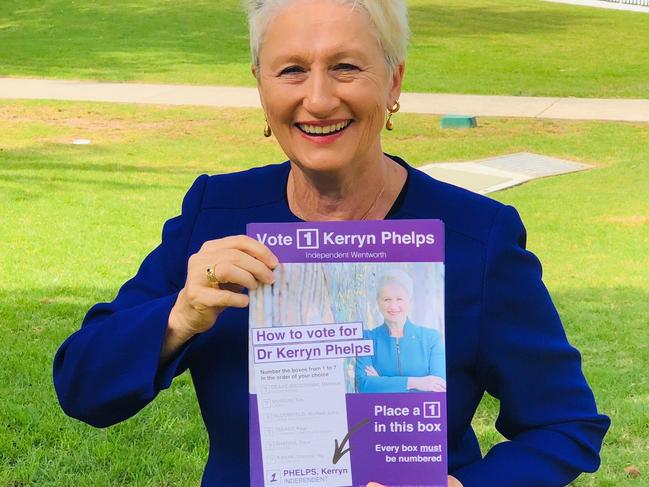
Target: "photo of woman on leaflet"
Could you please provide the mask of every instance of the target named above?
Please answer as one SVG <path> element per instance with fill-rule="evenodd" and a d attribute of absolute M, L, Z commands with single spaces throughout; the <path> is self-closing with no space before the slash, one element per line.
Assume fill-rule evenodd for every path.
<path fill-rule="evenodd" d="M 446 392 L 445 352 L 443 339 L 438 331 L 412 322 L 410 317 L 413 306 L 414 287 L 412 278 L 402 270 L 393 268 L 387 270 L 379 277 L 376 287 L 376 303 L 383 322 L 380 326 L 364 330 L 364 338 L 374 340 L 374 355 L 370 357 L 358 357 L 356 361 L 356 390 L 361 393 L 408 392 L 427 391 Z"/>

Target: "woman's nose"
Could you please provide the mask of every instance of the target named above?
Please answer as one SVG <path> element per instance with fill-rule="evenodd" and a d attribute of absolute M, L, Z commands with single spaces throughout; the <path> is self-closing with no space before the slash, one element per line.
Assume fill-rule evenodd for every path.
<path fill-rule="evenodd" d="M 312 69 L 308 82 L 306 83 L 303 104 L 309 113 L 318 118 L 325 118 L 333 113 L 338 106 L 340 101 L 335 92 L 335 81 L 330 79 L 327 74 Z"/>

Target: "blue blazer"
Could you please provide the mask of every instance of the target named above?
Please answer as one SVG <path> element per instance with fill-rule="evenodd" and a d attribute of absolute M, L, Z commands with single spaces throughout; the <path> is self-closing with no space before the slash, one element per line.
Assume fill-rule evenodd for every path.
<path fill-rule="evenodd" d="M 438 332 L 432 329 L 415 325 L 407 319 L 404 325 L 403 336 L 399 338 L 392 337 L 386 323 L 371 330 L 364 330 L 364 338 L 373 340 L 374 352 L 373 357 L 359 357 L 356 361 L 356 377 L 358 392 L 370 392 L 374 393 L 393 392 L 407 392 L 408 377 L 420 377 L 432 375 L 446 379 L 444 347 Z M 380 376 L 368 376 L 365 371 L 366 366 L 372 366 Z"/>
<path fill-rule="evenodd" d="M 482 196 L 433 179 L 398 158 L 392 158 L 408 169 L 408 181 L 387 218 L 399 219 L 442 219 L 446 229 L 446 332 L 449 469 L 466 487 L 566 486 L 583 471 L 591 472 L 598 469 L 601 444 L 610 420 L 597 412 L 593 395 L 582 373 L 579 353 L 568 343 L 559 316 L 541 279 L 541 267 L 536 257 L 525 249 L 526 232 L 515 209 Z M 131 417 L 148 404 L 180 374 L 189 367 L 209 437 L 210 451 L 203 477 L 203 487 L 248 486 L 248 402 L 247 309 L 226 309 L 212 329 L 191 339 L 168 367 L 157 367 L 169 314 L 186 279 L 187 261 L 208 240 L 244 233 L 248 222 L 299 222 L 287 206 L 286 187 L 290 166 L 288 162 L 232 174 L 198 177 L 184 198 L 181 214 L 165 222 L 161 243 L 143 261 L 136 275 L 122 286 L 112 303 L 97 303 L 87 313 L 80 329 L 64 341 L 54 359 L 54 383 L 61 406 L 68 415 L 98 427 L 106 427 Z M 493 447 L 483 458 L 470 421 L 485 391 L 499 399 L 500 411 L 495 428 L 509 440 Z"/>

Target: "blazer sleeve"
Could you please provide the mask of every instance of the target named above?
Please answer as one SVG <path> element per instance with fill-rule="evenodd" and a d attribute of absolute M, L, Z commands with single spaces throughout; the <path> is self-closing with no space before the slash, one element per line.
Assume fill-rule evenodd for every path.
<path fill-rule="evenodd" d="M 186 256 L 188 244 L 201 203 L 208 176 L 202 175 L 196 179 L 183 200 L 181 215 L 168 220 L 163 227 L 161 243 L 144 260 L 135 276 L 123 284 L 113 302 L 96 304 L 87 312 L 80 329 L 67 338 L 56 353 L 53 366 L 53 381 L 59 401 L 66 414 L 97 427 L 106 427 L 131 417 L 156 397 L 159 391 L 169 387 L 173 378 L 188 368 L 187 353 L 194 338 L 187 342 L 172 362 L 162 369 L 158 364 L 170 312 L 186 278 Z"/>
<path fill-rule="evenodd" d="M 428 359 L 429 367 L 429 374 L 435 376 L 440 377 L 446 381 L 446 373 L 445 350 L 444 344 L 439 333 L 434 330 L 430 330 L 430 340 L 431 344 L 429 350 L 429 355 Z"/>
<path fill-rule="evenodd" d="M 359 392 L 368 393 L 389 393 L 408 392 L 407 383 L 408 385 L 408 377 L 404 376 L 368 376 L 364 369 L 364 364 L 371 365 L 371 362 L 357 358 L 356 373 L 358 384 Z"/>
<path fill-rule="evenodd" d="M 558 314 L 542 281 L 542 270 L 538 259 L 526 249 L 526 232 L 518 214 L 512 207 L 503 207 L 497 216 L 488 243 L 483 286 L 483 310 L 477 364 L 477 374 L 486 391 L 500 400 L 500 410 L 496 425 L 497 430 L 509 440 L 494 446 L 482 460 L 465 466 L 453 473 L 465 486 L 498 487 L 542 486 L 553 487 L 567 485 L 583 472 L 593 472 L 600 466 L 599 451 L 610 422 L 609 418 L 598 413 L 593 394 L 582 372 L 580 354 L 568 342 Z"/>

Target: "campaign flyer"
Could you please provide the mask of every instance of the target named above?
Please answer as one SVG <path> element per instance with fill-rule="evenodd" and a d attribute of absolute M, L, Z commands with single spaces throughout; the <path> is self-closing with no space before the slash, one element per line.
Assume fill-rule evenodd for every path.
<path fill-rule="evenodd" d="M 444 339 L 444 226 L 440 220 L 391 220 L 383 221 L 360 221 L 248 224 L 247 234 L 268 246 L 279 259 L 275 283 L 250 291 L 249 353 L 250 425 L 250 478 L 252 487 L 290 486 L 363 487 L 372 482 L 391 487 L 446 487 L 447 481 L 446 373 Z"/>

